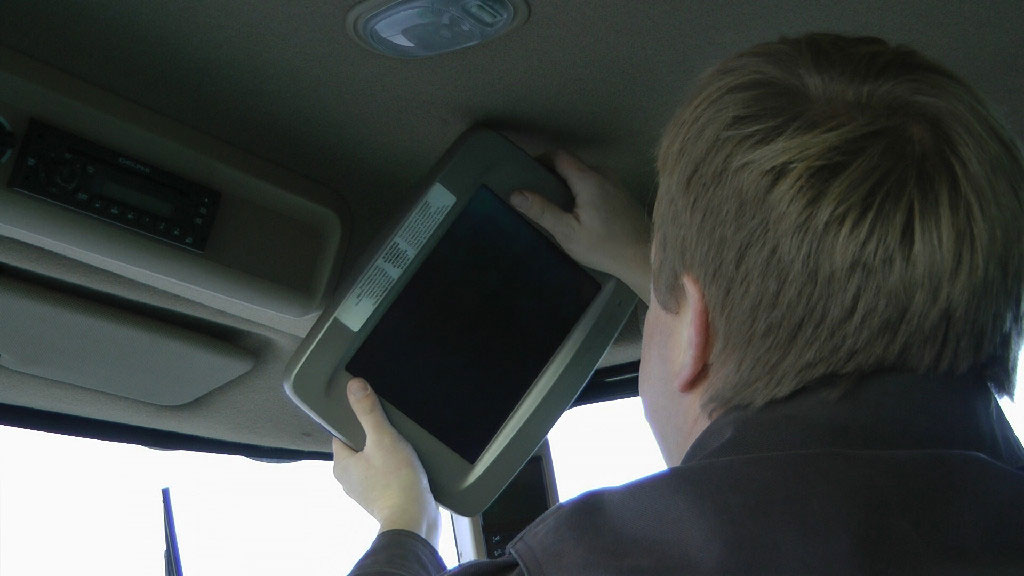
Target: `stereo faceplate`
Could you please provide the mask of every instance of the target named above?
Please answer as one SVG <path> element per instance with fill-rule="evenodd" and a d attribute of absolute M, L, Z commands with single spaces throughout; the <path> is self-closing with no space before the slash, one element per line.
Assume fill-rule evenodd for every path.
<path fill-rule="evenodd" d="M 200 252 L 204 250 L 220 201 L 220 193 L 69 133 L 33 120 L 26 131 L 10 180 L 10 187 L 130 229 Z"/>

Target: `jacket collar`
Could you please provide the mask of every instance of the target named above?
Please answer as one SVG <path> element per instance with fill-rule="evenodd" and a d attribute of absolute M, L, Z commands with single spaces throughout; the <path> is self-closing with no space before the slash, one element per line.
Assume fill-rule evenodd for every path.
<path fill-rule="evenodd" d="M 716 418 L 697 439 L 684 457 L 682 464 L 748 455 L 816 450 L 951 450 L 977 452 L 1013 468 L 1024 469 L 1024 451 L 987 384 L 970 377 L 939 377 L 908 374 L 882 374 L 859 379 L 835 378 L 819 381 L 785 398 L 754 409 L 733 409 Z"/>

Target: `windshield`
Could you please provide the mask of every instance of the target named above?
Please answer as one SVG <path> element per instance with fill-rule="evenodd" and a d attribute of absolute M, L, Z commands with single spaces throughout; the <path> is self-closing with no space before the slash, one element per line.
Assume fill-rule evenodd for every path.
<path fill-rule="evenodd" d="M 142 447 L 0 427 L 3 466 L 0 475 L 0 575 L 13 576 L 84 573 L 132 576 L 161 573 L 164 547 L 161 488 L 170 487 L 183 570 L 189 576 L 236 574 L 273 574 L 334 575 L 346 573 L 377 534 L 376 522 L 344 494 L 332 476 L 330 461 L 308 461 L 282 464 L 258 462 L 243 457 L 180 451 L 159 451 Z M 447 563 L 456 559 L 451 529 L 447 527 L 442 551 Z"/>
<path fill-rule="evenodd" d="M 178 451 L 160 451 L 138 446 L 58 435 L 0 426 L 0 575 L 15 576 L 99 571 L 110 576 L 159 573 L 163 563 L 164 541 L 160 488 L 170 487 L 183 570 L 189 576 L 234 574 L 273 575 L 285 574 L 334 575 L 347 573 L 376 536 L 377 523 L 344 493 L 331 474 L 331 462 L 264 463 L 237 456 Z M 628 482 L 664 467 L 643 417 L 638 398 L 580 407 L 565 414 L 550 435 L 558 491 L 563 500 L 589 489 Z M 451 522 L 443 525 L 441 555 L 450 567 L 458 563 Z"/>
<path fill-rule="evenodd" d="M 273 575 L 285 574 L 334 575 L 347 573 L 376 536 L 377 523 L 345 495 L 332 477 L 330 462 L 312 461 L 281 464 L 263 463 L 236 456 L 165 451 L 0 426 L 0 575 L 9 576 L 87 572 L 131 576 L 159 573 L 163 562 L 164 539 L 160 489 L 170 486 L 184 572 L 190 576 L 234 574 Z M 559 496 L 563 501 L 597 487 L 620 485 L 665 468 L 645 420 L 638 397 L 580 407 L 566 412 L 548 436 Z M 1004 400 L 1000 402 L 1019 438 L 1024 434 L 1024 403 Z M 450 567 L 458 563 L 450 522 L 443 522 L 441 555 Z"/>

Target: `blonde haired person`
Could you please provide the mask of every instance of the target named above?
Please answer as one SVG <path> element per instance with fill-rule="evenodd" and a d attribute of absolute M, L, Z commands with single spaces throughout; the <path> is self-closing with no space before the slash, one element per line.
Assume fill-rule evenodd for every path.
<path fill-rule="evenodd" d="M 549 231 L 578 261 L 617 275 L 642 294 L 651 286 L 641 360 L 640 396 L 669 471 L 622 487 L 590 493 L 554 509 L 525 531 L 502 560 L 468 564 L 453 570 L 458 574 L 727 574 L 1024 573 L 1024 452 L 995 402 L 995 395 L 1012 395 L 1024 312 L 1024 165 L 1020 149 L 974 91 L 950 72 L 912 50 L 871 38 L 812 35 L 759 45 L 719 64 L 701 79 L 694 95 L 667 127 L 658 156 L 659 183 L 648 266 L 646 225 L 641 212 L 608 182 L 571 157 L 559 155 L 555 164 L 577 196 L 575 212 L 566 214 L 528 193 L 517 194 L 515 205 Z M 350 400 L 368 433 L 367 449 L 358 454 L 336 443 L 335 476 L 381 523 L 381 534 L 351 574 L 436 574 L 445 570 L 436 554 L 437 512 L 416 456 L 385 420 L 375 396 L 362 380 L 350 382 Z"/>

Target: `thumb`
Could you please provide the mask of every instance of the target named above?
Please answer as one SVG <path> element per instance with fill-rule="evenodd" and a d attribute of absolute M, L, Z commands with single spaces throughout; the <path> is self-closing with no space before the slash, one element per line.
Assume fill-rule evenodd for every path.
<path fill-rule="evenodd" d="M 350 404 L 358 420 L 365 431 L 367 444 L 371 443 L 371 438 L 376 438 L 383 434 L 389 433 L 392 428 L 383 410 L 378 397 L 371 389 L 366 381 L 360 378 L 354 378 L 348 382 L 347 391 Z"/>
<path fill-rule="evenodd" d="M 564 245 L 566 240 L 571 237 L 572 227 L 574 223 L 573 215 L 562 210 L 544 198 L 535 193 L 520 190 L 513 192 L 510 198 L 510 203 L 527 217 L 535 222 L 553 236 L 560 244 Z"/>

